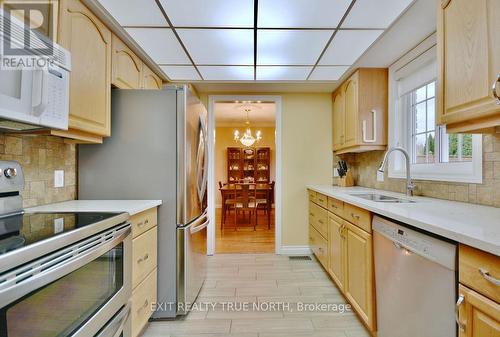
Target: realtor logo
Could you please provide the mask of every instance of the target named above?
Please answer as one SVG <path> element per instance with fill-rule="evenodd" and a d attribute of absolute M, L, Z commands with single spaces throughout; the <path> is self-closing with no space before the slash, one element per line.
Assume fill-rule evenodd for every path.
<path fill-rule="evenodd" d="M 57 13 L 57 2 L 44 0 L 7 0 L 2 2 L 0 10 L 1 19 L 2 47 L 1 53 L 2 57 L 9 56 L 44 55 L 49 56 L 53 55 L 54 46 L 53 42 L 54 29 L 55 25 L 51 21 L 54 17 L 54 13 Z"/>

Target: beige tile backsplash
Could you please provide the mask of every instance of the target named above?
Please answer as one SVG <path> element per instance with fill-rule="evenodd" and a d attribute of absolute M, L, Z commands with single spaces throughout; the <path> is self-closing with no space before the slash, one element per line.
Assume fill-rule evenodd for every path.
<path fill-rule="evenodd" d="M 76 199 L 76 150 L 75 145 L 64 143 L 62 138 L 47 136 L 0 134 L 0 160 L 14 160 L 20 162 L 25 175 L 25 187 L 21 194 L 24 200 L 24 207 L 28 207 L 62 201 L 71 200 Z M 64 187 L 58 188 L 54 188 L 54 170 L 64 170 Z"/>
<path fill-rule="evenodd" d="M 456 183 L 433 181 L 415 180 L 416 186 L 415 194 L 418 195 L 443 199 L 500 207 L 500 134 L 493 135 L 483 135 L 483 184 L 477 184 Z M 376 171 L 383 158 L 384 151 L 376 151 L 363 153 L 342 155 L 341 159 L 344 159 L 353 170 L 356 185 L 360 186 L 405 193 L 405 179 L 392 179 L 387 177 L 387 169 L 383 183 L 376 180 Z M 334 158 L 334 163 L 338 162 L 339 158 Z M 336 178 L 334 178 L 334 184 L 336 184 Z"/>

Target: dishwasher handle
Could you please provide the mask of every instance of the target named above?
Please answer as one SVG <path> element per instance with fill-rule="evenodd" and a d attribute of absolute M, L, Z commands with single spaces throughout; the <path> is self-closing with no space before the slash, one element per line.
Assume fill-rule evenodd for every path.
<path fill-rule="evenodd" d="M 464 295 L 460 294 L 456 303 L 455 310 L 455 319 L 460 331 L 464 332 L 466 327 L 466 325 L 465 324 L 460 322 L 459 313 L 460 308 L 463 303 L 465 299 Z"/>

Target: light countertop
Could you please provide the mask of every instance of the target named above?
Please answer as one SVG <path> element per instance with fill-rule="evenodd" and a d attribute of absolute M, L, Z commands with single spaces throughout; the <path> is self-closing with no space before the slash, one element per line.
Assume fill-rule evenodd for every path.
<path fill-rule="evenodd" d="M 73 201 L 68 201 L 29 208 L 24 211 L 29 212 L 62 212 L 60 213 L 69 212 L 108 212 L 115 213 L 126 212 L 130 215 L 133 215 L 162 204 L 162 200 L 71 200 Z"/>
<path fill-rule="evenodd" d="M 403 194 L 360 187 L 342 187 L 323 185 L 309 185 L 309 189 L 381 215 L 444 237 L 500 256 L 500 208 L 491 207 L 467 203 L 451 201 L 425 197 L 409 197 L 415 203 L 384 203 L 367 200 L 351 195 L 357 193 L 376 192 L 381 194 L 399 197 L 404 199 L 408 198 Z"/>

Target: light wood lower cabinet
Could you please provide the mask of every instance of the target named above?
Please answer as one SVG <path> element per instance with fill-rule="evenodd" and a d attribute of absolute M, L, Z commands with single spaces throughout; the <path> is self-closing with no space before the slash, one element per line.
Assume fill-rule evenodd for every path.
<path fill-rule="evenodd" d="M 157 300 L 157 208 L 155 207 L 131 216 L 129 220 L 132 226 L 132 296 L 131 300 L 132 304 L 132 311 L 131 315 L 132 325 L 132 337 L 138 336 L 145 326 L 153 311 L 153 306 Z"/>
<path fill-rule="evenodd" d="M 459 323 L 460 321 L 459 334 L 460 337 L 500 337 L 500 304 L 499 304 L 476 292 L 460 284 L 459 289 L 459 298 L 461 298 L 461 302 L 459 302 Z"/>
<path fill-rule="evenodd" d="M 346 227 L 344 231 L 345 239 L 345 279 L 344 292 L 347 298 L 370 329 L 375 332 L 375 319 L 374 321 L 375 303 L 374 295 L 375 293 L 374 280 L 372 240 L 372 235 L 362 230 L 356 226 L 350 223 L 346 223 Z"/>
<path fill-rule="evenodd" d="M 376 329 L 375 281 L 373 259 L 373 246 L 371 230 L 371 224 L 372 214 L 365 210 L 313 191 L 309 191 L 310 199 L 309 203 L 310 213 L 310 246 L 314 254 L 340 289 L 371 333 L 375 335 Z M 327 228 L 323 230 L 318 221 L 325 213 L 327 218 Z M 326 206 L 320 206 L 318 199 L 327 200 Z"/>
<path fill-rule="evenodd" d="M 156 303 L 157 297 L 157 269 L 155 268 L 133 291 L 131 300 L 132 304 L 131 309 L 132 336 L 138 336 L 146 325 L 154 309 L 152 306 Z"/>

